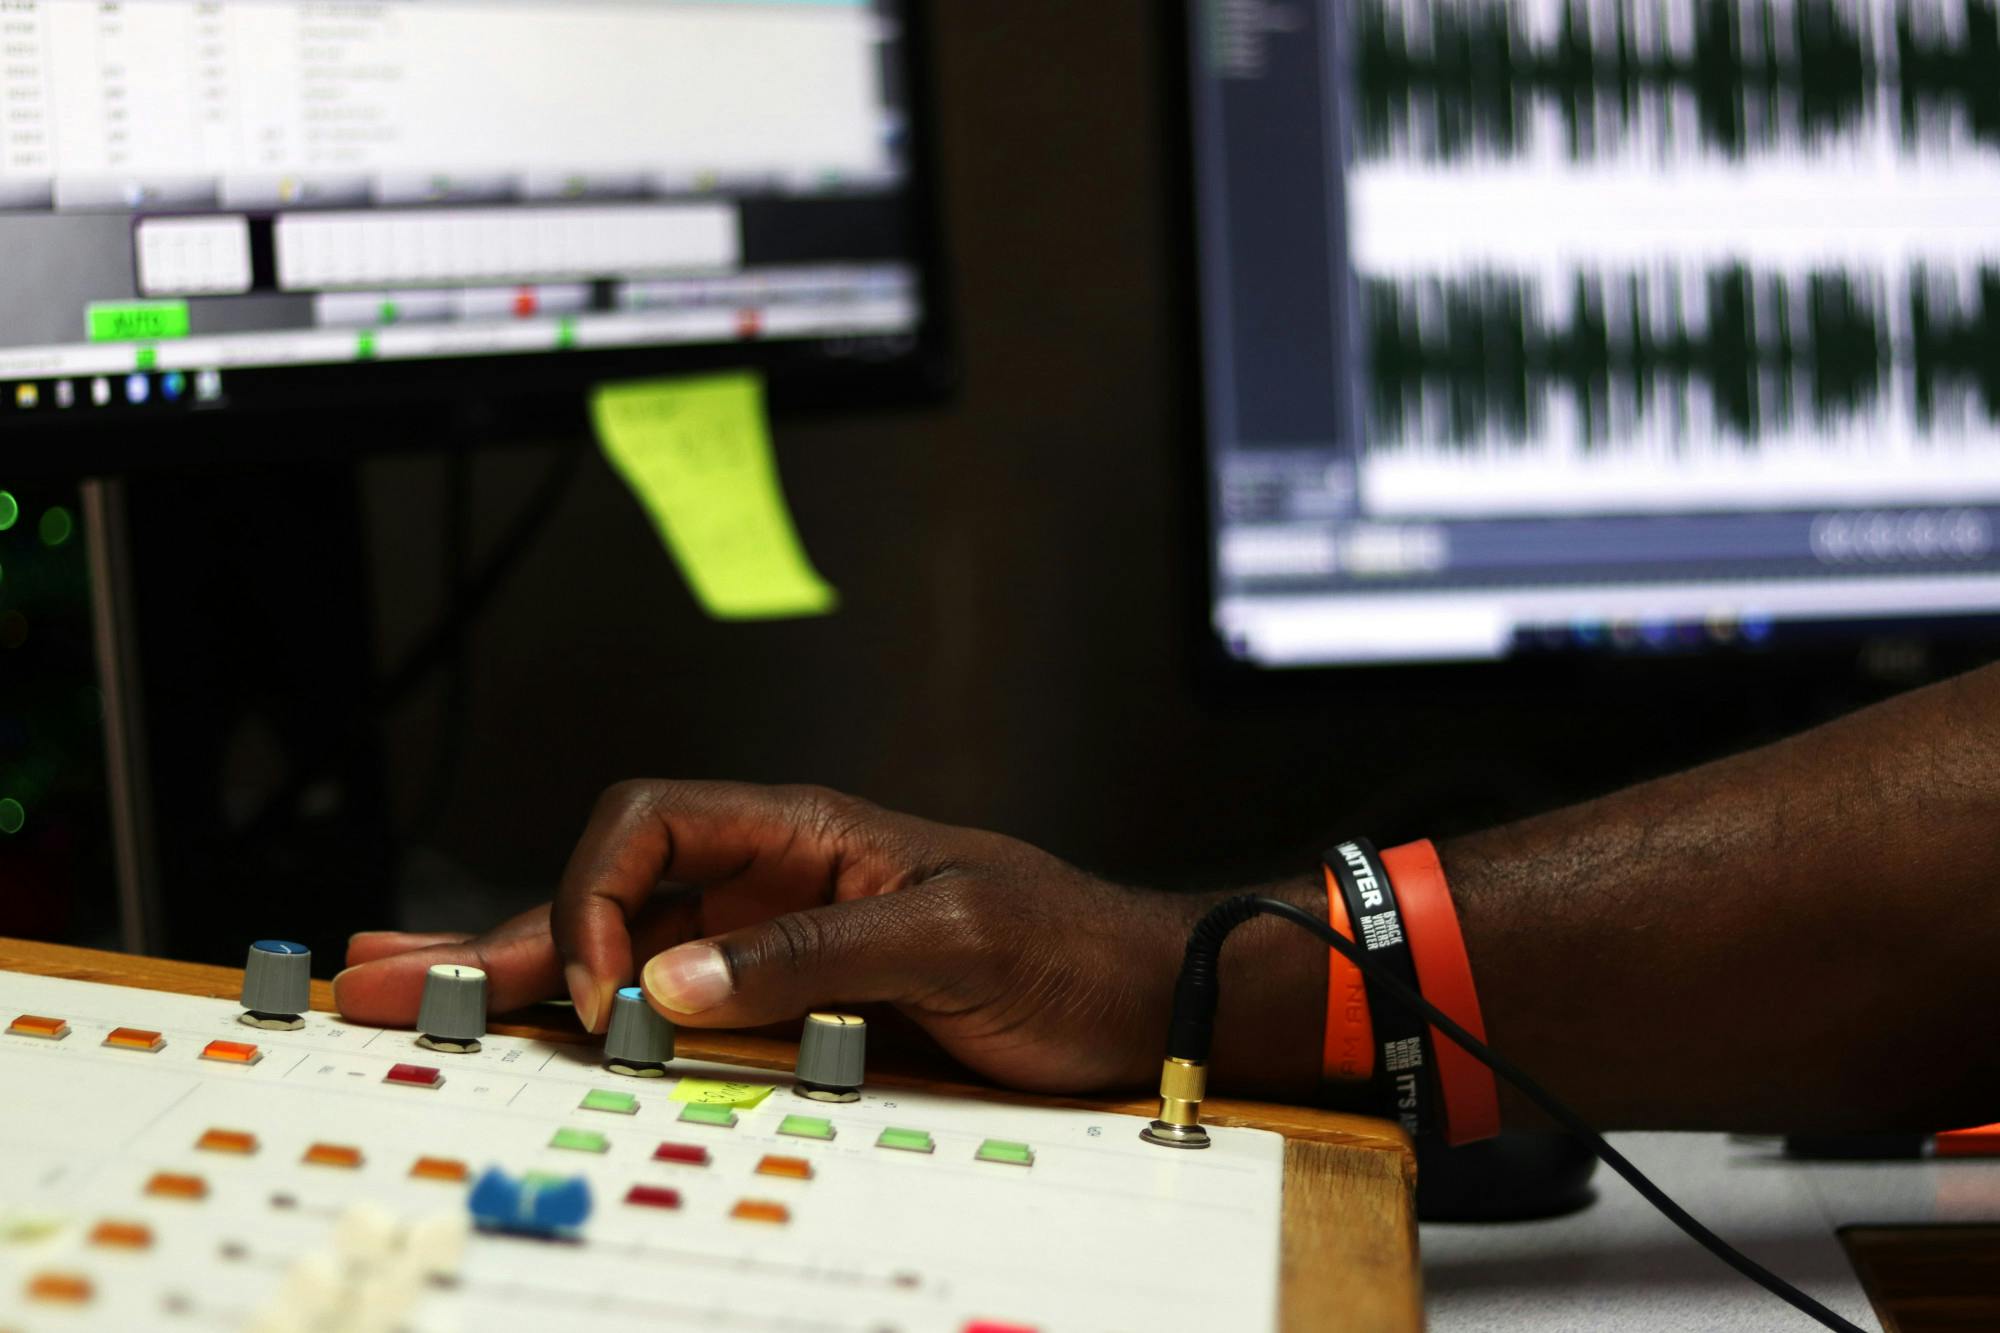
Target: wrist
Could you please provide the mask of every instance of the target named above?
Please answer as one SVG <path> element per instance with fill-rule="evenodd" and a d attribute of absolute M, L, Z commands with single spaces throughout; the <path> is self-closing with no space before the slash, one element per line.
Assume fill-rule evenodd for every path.
<path fill-rule="evenodd" d="M 1221 957 L 1220 992 L 1210 1084 L 1221 1094 L 1315 1103 L 1323 1099 L 1322 1051 L 1329 953 L 1316 938 L 1288 923 L 1268 917 L 1251 920 L 1232 935 Z M 1289 902 L 1322 917 L 1327 909 L 1324 882 L 1318 875 L 1305 875 L 1253 887 L 1252 891 Z M 1244 890 L 1194 896 L 1188 916 L 1188 929 L 1206 910 Z"/>

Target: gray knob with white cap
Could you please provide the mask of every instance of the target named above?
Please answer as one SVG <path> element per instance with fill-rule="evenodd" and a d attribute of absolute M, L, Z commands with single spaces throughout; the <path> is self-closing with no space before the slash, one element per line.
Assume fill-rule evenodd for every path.
<path fill-rule="evenodd" d="M 859 1099 L 864 1075 L 866 1043 L 866 1023 L 861 1017 L 830 1013 L 812 1013 L 806 1021 L 798 1053 L 795 1091 L 802 1096 L 826 1102 L 851 1102 Z"/>
<path fill-rule="evenodd" d="M 623 987 L 615 993 L 604 1046 L 606 1067 L 613 1072 L 636 1077 L 659 1077 L 665 1074 L 665 1064 L 675 1057 L 675 1027 L 651 1007 L 639 987 Z"/>
<path fill-rule="evenodd" d="M 486 974 L 480 969 L 458 964 L 441 964 L 429 968 L 418 1016 L 419 1045 L 446 1053 L 472 1053 L 480 1049 L 480 1039 L 485 1033 L 486 1007 Z"/>
<path fill-rule="evenodd" d="M 304 945 L 288 941 L 260 940 L 251 945 L 246 961 L 241 999 L 245 1011 L 239 1019 L 246 1024 L 272 1030 L 295 1030 L 303 1026 L 302 1015 L 310 1009 L 311 953 Z"/>

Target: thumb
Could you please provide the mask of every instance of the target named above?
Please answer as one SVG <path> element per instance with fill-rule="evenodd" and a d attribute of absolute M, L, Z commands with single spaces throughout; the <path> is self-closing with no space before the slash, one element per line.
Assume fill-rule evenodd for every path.
<path fill-rule="evenodd" d="M 654 1006 L 677 1022 L 692 1026 L 722 1028 L 752 1027 L 789 1020 L 830 1004 L 908 1001 L 930 995 L 964 978 L 973 964 L 972 933 L 964 927 L 962 905 L 946 901 L 957 891 L 924 889 L 879 895 L 790 914 L 706 940 L 680 945 L 654 957 L 643 970 L 642 984 Z"/>

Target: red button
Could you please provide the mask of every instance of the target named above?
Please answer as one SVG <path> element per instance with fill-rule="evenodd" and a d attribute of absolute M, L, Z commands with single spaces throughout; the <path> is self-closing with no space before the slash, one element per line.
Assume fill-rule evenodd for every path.
<path fill-rule="evenodd" d="M 645 1185 L 633 1185 L 623 1200 L 627 1205 L 648 1207 L 671 1210 L 681 1208 L 681 1196 L 679 1191 L 668 1188 Z"/>
<path fill-rule="evenodd" d="M 975 1320 L 965 1325 L 961 1333 L 1038 1333 L 1037 1329 L 1032 1326 L 1014 1324 L 983 1320 Z"/>
<path fill-rule="evenodd" d="M 441 1072 L 436 1068 L 405 1064 L 396 1064 L 385 1076 L 384 1081 L 431 1089 L 442 1085 L 443 1079 Z"/>
<path fill-rule="evenodd" d="M 710 1161 L 709 1151 L 705 1146 L 670 1143 L 662 1142 L 653 1154 L 654 1160 L 697 1166 L 707 1166 Z"/>

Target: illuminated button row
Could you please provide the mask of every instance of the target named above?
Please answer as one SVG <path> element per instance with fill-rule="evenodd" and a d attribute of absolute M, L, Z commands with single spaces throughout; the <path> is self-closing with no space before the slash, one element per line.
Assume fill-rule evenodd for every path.
<path fill-rule="evenodd" d="M 161 1171 L 149 1178 L 142 1192 L 151 1197 L 199 1202 L 209 1195 L 207 1180 L 198 1175 Z M 409 1178 L 457 1184 L 465 1182 L 470 1176 L 466 1164 L 460 1160 L 428 1156 L 418 1158 L 409 1169 Z M 365 1160 L 361 1151 L 348 1145 L 313 1144 L 301 1158 L 305 1164 L 341 1169 L 359 1169 Z M 255 1136 L 241 1131 L 211 1129 L 195 1144 L 200 1150 L 239 1155 L 252 1155 L 259 1149 Z M 92 1243 L 109 1244 L 113 1241 L 94 1239 Z"/>
<path fill-rule="evenodd" d="M 1029 1145 L 989 1138 L 982 1142 L 974 1157 L 978 1161 L 1027 1167 L 1034 1164 L 1034 1151 Z M 892 1127 L 881 1130 L 875 1146 L 886 1149 L 923 1154 L 934 1153 L 936 1145 L 931 1133 L 918 1129 Z M 838 1133 L 830 1120 L 816 1116 L 792 1114 L 784 1116 L 777 1129 L 779 1135 L 821 1141 L 833 1141 Z M 738 1124 L 735 1112 L 726 1106 L 694 1103 L 682 1109 L 679 1120 L 684 1123 L 730 1128 Z"/>
<path fill-rule="evenodd" d="M 738 1221 L 750 1221 L 780 1227 L 792 1219 L 792 1209 L 769 1199 L 739 1199 L 729 1215 Z M 665 1213 L 680 1211 L 680 1191 L 659 1185 L 634 1185 L 626 1194 L 626 1206 L 635 1209 L 659 1209 Z"/>
<path fill-rule="evenodd" d="M 239 1155 L 254 1155 L 260 1147 L 257 1137 L 246 1131 L 212 1128 L 202 1134 L 195 1145 L 198 1150 Z M 301 1159 L 308 1164 L 354 1169 L 364 1165 L 364 1156 L 357 1147 L 322 1142 L 311 1145 Z M 438 1180 L 461 1181 L 467 1178 L 467 1168 L 461 1160 L 422 1155 L 413 1164 L 409 1173 L 413 1178 Z"/>
<path fill-rule="evenodd" d="M 628 1206 L 676 1212 L 682 1205 L 682 1197 L 679 1191 L 670 1188 L 648 1185 L 633 1185 L 624 1196 L 624 1203 Z M 730 1214 L 734 1219 L 769 1224 L 784 1224 L 790 1222 L 790 1209 L 785 1205 L 773 1200 L 743 1199 L 736 1204 Z"/>
<path fill-rule="evenodd" d="M 775 1201 L 745 1198 L 734 1205 L 730 1215 L 733 1219 L 769 1225 L 783 1225 L 791 1220 L 790 1210 L 785 1204 Z M 633 1185 L 623 1199 L 627 1206 L 676 1211 L 682 1206 L 682 1199 L 678 1190 L 648 1185 Z"/>
<path fill-rule="evenodd" d="M 6 1031 L 10 1035 L 57 1041 L 67 1037 L 71 1031 L 70 1025 L 61 1018 L 23 1014 L 11 1021 Z M 101 1044 L 106 1047 L 143 1053 L 157 1053 L 167 1045 L 160 1032 L 129 1027 L 120 1027 L 110 1031 Z M 218 1040 L 209 1042 L 200 1053 L 200 1058 L 221 1063 L 252 1065 L 262 1059 L 262 1052 L 253 1044 Z"/>

